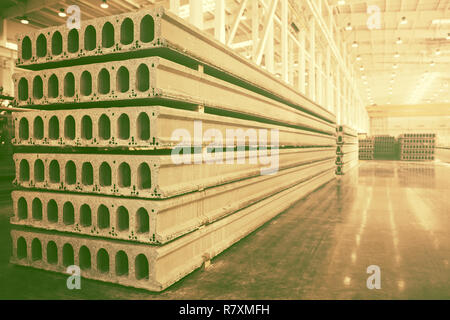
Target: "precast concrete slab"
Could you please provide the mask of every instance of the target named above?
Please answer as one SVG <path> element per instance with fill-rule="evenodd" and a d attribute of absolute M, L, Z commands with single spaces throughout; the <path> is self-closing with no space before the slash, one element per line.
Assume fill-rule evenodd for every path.
<path fill-rule="evenodd" d="M 79 233 L 88 235 L 138 241 L 150 243 L 165 243 L 240 210 L 246 207 L 302 182 L 307 181 L 325 172 L 332 172 L 335 167 L 333 158 L 281 170 L 275 175 L 262 175 L 163 200 L 151 200 L 90 195 L 75 193 L 32 191 L 17 190 L 12 192 L 14 215 L 9 221 L 13 224 L 58 231 Z"/>
<path fill-rule="evenodd" d="M 239 134 L 246 135 L 247 141 L 252 135 L 256 135 L 256 143 L 268 145 L 307 147 L 316 146 L 334 146 L 336 142 L 336 136 L 304 130 L 254 121 L 159 106 L 137 107 L 61 110 L 43 111 L 44 110 L 14 113 L 15 135 L 11 142 L 16 146 L 93 147 L 124 148 L 128 150 L 147 149 L 165 149 L 180 145 L 189 145 L 194 143 L 194 137 L 198 136 L 203 137 L 206 132 L 214 130 L 214 136 L 221 136 L 224 144 L 236 145 L 238 141 L 235 135 Z M 180 129 L 192 138 L 185 144 L 181 144 Z M 212 137 L 198 143 L 205 146 L 210 144 Z M 278 137 L 272 142 L 272 130 L 278 130 Z"/>
<path fill-rule="evenodd" d="M 188 155 L 188 163 L 175 163 L 172 155 L 140 155 L 133 154 L 127 155 L 109 154 L 104 156 L 97 154 L 28 153 L 17 153 L 13 156 L 17 175 L 14 184 L 22 188 L 41 189 L 145 198 L 166 198 L 204 189 L 215 186 L 261 175 L 276 170 L 280 170 L 317 161 L 334 158 L 333 146 L 326 148 L 309 148 L 277 149 L 275 154 L 268 150 L 217 152 L 197 161 L 197 155 Z M 213 161 L 207 160 L 214 157 Z"/>

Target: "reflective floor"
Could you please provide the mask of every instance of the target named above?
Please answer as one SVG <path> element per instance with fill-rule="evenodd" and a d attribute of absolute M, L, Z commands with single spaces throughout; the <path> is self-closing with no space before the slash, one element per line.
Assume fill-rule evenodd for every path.
<path fill-rule="evenodd" d="M 450 165 L 442 163 L 413 163 L 394 161 L 360 161 L 359 166 L 340 179 L 329 183 L 313 193 L 270 222 L 214 259 L 208 270 L 198 270 L 162 293 L 156 294 L 88 280 L 82 280 L 82 290 L 70 291 L 65 288 L 65 276 L 7 265 L 8 250 L 0 249 L 0 298 L 95 299 L 99 298 L 132 299 L 450 299 Z M 372 273 L 367 274 L 367 268 L 374 265 L 379 266 L 381 289 L 367 289 L 367 279 L 372 276 L 370 284 L 374 283 Z M 4 246 L 5 211 L 11 209 L 0 208 L 2 229 L 0 242 Z"/>

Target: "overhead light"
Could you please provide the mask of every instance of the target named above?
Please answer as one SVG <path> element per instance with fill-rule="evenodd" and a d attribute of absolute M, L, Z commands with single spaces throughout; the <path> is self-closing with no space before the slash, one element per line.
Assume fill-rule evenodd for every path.
<path fill-rule="evenodd" d="M 393 67 L 395 69 L 399 68 L 398 67 L 398 64 L 394 64 Z"/>
<path fill-rule="evenodd" d="M 397 51 L 394 56 L 395 58 L 399 58 L 400 56 L 400 55 Z"/>
<path fill-rule="evenodd" d="M 394 71 L 392 74 L 392 77 L 396 77 L 396 73 Z"/>
<path fill-rule="evenodd" d="M 399 37 L 396 42 L 398 44 L 402 44 L 402 42 L 403 42 L 401 38 Z"/>
<path fill-rule="evenodd" d="M 406 25 L 408 22 L 405 16 L 403 16 L 400 23 L 403 25 Z"/>
<path fill-rule="evenodd" d="M 450 33 L 448 33 L 446 39 L 449 40 L 450 40 Z"/>
<path fill-rule="evenodd" d="M 347 31 L 351 31 L 352 29 L 351 23 L 350 22 L 346 24 L 348 25 L 345 27 L 346 32 Z"/>
<path fill-rule="evenodd" d="M 435 53 L 436 55 L 440 55 L 441 53 L 440 49 L 436 49 Z"/>
<path fill-rule="evenodd" d="M 364 80 L 367 78 L 364 74 L 362 77 L 363 81 Z"/>
<path fill-rule="evenodd" d="M 356 61 L 361 61 L 362 59 L 360 55 L 359 54 L 356 58 Z"/>
<path fill-rule="evenodd" d="M 393 83 L 394 81 L 394 79 L 392 79 L 391 78 L 390 83 Z"/>
<path fill-rule="evenodd" d="M 352 47 L 357 48 L 358 46 L 358 44 L 355 40 L 352 44 Z"/>
<path fill-rule="evenodd" d="M 431 67 L 434 67 L 435 66 L 435 62 L 433 60 L 430 64 Z"/>
<path fill-rule="evenodd" d="M 101 8 L 106 9 L 109 7 L 108 2 L 107 4 L 106 0 L 102 0 L 102 3 L 100 5 Z"/>
<path fill-rule="evenodd" d="M 360 69 L 360 71 L 364 71 L 364 66 L 361 66 Z"/>
<path fill-rule="evenodd" d="M 346 1 L 345 3 L 345 0 L 338 0 L 338 3 L 336 4 L 341 5 L 345 5 Z"/>
<path fill-rule="evenodd" d="M 62 17 L 66 17 L 66 14 L 64 9 L 62 7 L 58 13 L 58 16 Z"/>
<path fill-rule="evenodd" d="M 20 22 L 23 24 L 29 24 L 29 21 L 27 17 L 25 16 L 24 16 L 20 18 Z"/>

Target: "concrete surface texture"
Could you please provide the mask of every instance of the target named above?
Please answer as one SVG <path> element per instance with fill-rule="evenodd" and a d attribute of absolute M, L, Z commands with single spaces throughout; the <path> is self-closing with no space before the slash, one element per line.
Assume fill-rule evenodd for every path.
<path fill-rule="evenodd" d="M 161 293 L 157 294 L 84 279 L 81 290 L 67 290 L 66 285 L 67 276 L 7 264 L 10 255 L 7 217 L 12 213 L 11 202 L 2 202 L 0 212 L 1 247 L 0 256 L 0 283 L 5 290 L 0 290 L 0 298 L 71 299 L 326 299 L 449 299 L 450 270 L 449 261 L 450 244 L 448 210 L 450 204 L 447 196 L 449 191 L 450 166 L 441 162 L 427 163 L 406 163 L 395 161 L 362 161 L 359 166 L 337 181 L 332 181 L 292 206 L 281 215 L 267 223 L 262 227 L 212 260 L 212 264 L 207 270 L 198 270 Z M 368 290 L 366 284 L 369 275 L 366 268 L 371 265 L 378 265 L 381 271 L 381 289 Z"/>

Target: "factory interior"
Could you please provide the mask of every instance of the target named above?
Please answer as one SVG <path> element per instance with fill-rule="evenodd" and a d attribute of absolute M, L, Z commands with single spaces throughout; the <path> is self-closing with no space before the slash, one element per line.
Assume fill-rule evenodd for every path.
<path fill-rule="evenodd" d="M 235 300 L 450 300 L 450 0 L 0 0 L 0 300 Z"/>

